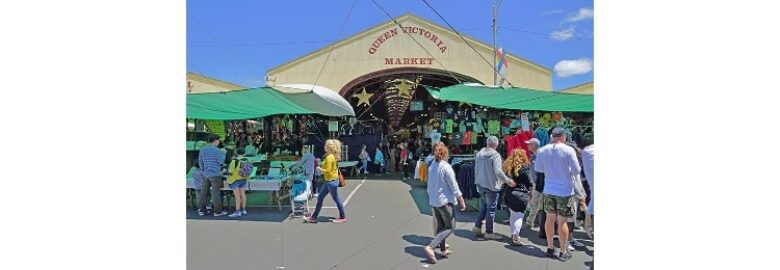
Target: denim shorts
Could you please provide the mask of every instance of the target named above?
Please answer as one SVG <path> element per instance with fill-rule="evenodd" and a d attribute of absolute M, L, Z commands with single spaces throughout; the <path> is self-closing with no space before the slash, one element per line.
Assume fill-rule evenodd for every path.
<path fill-rule="evenodd" d="M 236 189 L 245 188 L 247 185 L 247 180 L 245 179 L 241 179 L 243 180 L 237 180 L 231 184 L 230 183 L 229 187 L 234 190 Z"/>

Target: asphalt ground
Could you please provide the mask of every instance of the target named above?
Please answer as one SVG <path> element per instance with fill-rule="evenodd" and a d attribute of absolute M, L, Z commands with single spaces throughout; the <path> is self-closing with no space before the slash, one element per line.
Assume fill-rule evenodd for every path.
<path fill-rule="evenodd" d="M 348 221 L 344 223 L 333 223 L 328 220 L 339 216 L 331 197 L 326 198 L 317 224 L 304 224 L 301 218 L 291 218 L 289 204 L 280 211 L 276 208 L 249 208 L 249 215 L 240 218 L 218 217 L 198 217 L 197 212 L 187 207 L 187 269 L 445 269 L 593 269 L 593 244 L 582 231 L 575 232 L 576 238 L 586 245 L 583 249 L 575 251 L 572 259 L 565 262 L 545 257 L 546 241 L 538 237 L 538 228 L 523 231 L 523 241 L 529 245 L 518 247 L 510 245 L 510 229 L 506 224 L 496 223 L 495 232 L 505 237 L 500 241 L 489 241 L 476 237 L 470 230 L 477 215 L 475 210 L 476 200 L 469 202 L 470 208 L 465 212 L 456 212 L 457 227 L 447 241 L 454 253 L 445 259 L 439 259 L 438 264 L 429 264 L 423 250 L 433 237 L 432 218 L 424 187 L 410 181 L 401 181 L 398 176 L 372 177 L 349 180 L 347 187 L 338 189 L 342 200 L 347 200 L 345 207 Z M 309 206 L 314 207 L 316 201 L 312 200 Z M 505 219 L 502 214 L 496 220 Z"/>

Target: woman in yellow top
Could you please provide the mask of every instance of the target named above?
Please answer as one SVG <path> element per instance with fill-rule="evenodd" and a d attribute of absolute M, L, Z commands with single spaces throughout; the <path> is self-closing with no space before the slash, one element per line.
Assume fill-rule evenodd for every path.
<path fill-rule="evenodd" d="M 343 205 L 338 194 L 339 177 L 337 161 L 341 159 L 341 142 L 335 139 L 331 139 L 326 141 L 324 146 L 326 154 L 321 166 L 316 168 L 320 172 L 323 174 L 323 180 L 324 182 L 319 189 L 316 207 L 313 215 L 305 219 L 305 222 L 310 223 L 317 223 L 317 219 L 321 209 L 325 197 L 330 193 L 337 206 L 339 213 L 339 217 L 332 222 L 340 223 L 344 222 L 348 219 L 346 219 Z"/>

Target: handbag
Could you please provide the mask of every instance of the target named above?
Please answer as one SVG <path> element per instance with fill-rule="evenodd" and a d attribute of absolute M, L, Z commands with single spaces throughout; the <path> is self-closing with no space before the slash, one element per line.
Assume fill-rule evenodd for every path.
<path fill-rule="evenodd" d="M 339 183 L 338 187 L 342 187 L 346 186 L 346 182 L 342 173 L 341 172 L 340 170 L 338 173 L 339 179 Z"/>
<path fill-rule="evenodd" d="M 530 195 L 528 191 L 523 189 L 514 189 L 504 185 L 503 190 L 503 196 L 505 204 L 511 209 L 516 212 L 523 212 L 525 211 L 530 200 Z"/>

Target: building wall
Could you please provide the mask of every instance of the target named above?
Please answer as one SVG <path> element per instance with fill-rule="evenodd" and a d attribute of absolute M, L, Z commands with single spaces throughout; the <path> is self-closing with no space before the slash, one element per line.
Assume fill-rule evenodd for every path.
<path fill-rule="evenodd" d="M 245 89 L 246 87 L 227 82 L 212 78 L 202 75 L 190 72 L 188 72 L 186 78 L 187 76 L 187 93 L 201 93 L 218 92 L 233 91 L 231 90 Z"/>
<path fill-rule="evenodd" d="M 434 60 L 397 25 L 390 21 L 300 58 L 268 71 L 267 86 L 289 83 L 315 83 L 316 78 L 331 48 L 335 46 L 323 73 L 316 83 L 336 91 L 352 80 L 366 74 L 392 68 L 407 67 L 433 68 L 443 70 L 442 66 Z M 482 59 L 459 37 L 450 31 L 412 15 L 404 15 L 398 20 L 414 37 L 424 47 L 450 71 L 474 78 L 486 84 L 493 84 L 493 69 Z M 508 54 L 508 79 L 516 86 L 551 91 L 551 71 L 545 68 Z M 491 64 L 493 60 L 492 47 L 466 38 Z"/>

